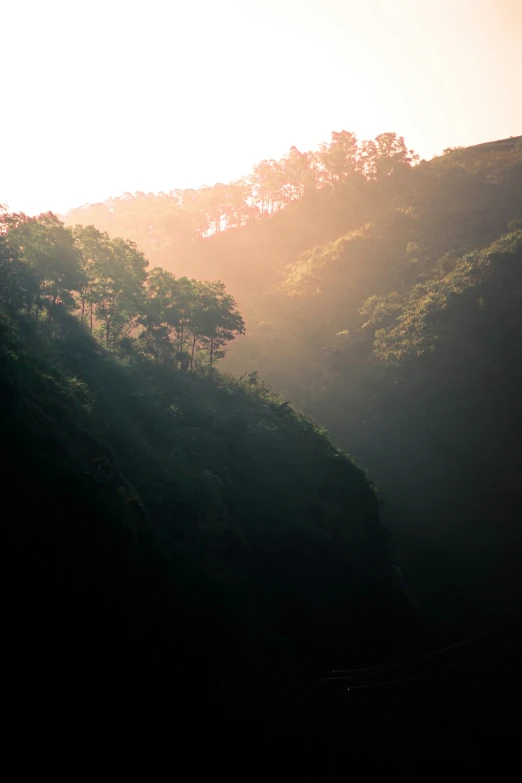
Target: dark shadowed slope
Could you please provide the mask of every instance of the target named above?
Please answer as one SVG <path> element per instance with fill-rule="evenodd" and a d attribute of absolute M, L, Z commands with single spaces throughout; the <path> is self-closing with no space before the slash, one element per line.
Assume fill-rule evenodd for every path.
<path fill-rule="evenodd" d="M 386 535 L 379 523 L 376 499 L 364 473 L 305 418 L 252 377 L 243 379 L 186 377 L 138 358 L 121 361 L 97 344 L 74 317 L 57 313 L 52 332 L 31 318 L 2 319 L 0 366 L 3 420 L 2 479 L 4 505 L 2 558 L 8 601 L 5 629 L 11 680 L 4 705 L 15 728 L 24 720 L 28 731 L 59 729 L 87 724 L 88 736 L 110 737 L 124 726 L 169 725 L 207 731 L 219 720 L 229 732 L 259 721 L 273 730 L 290 720 L 312 720 L 295 705 L 291 682 L 318 682 L 319 673 L 335 658 L 357 662 L 365 657 L 386 659 L 411 638 L 413 615 L 402 595 L 388 556 Z M 275 700 L 283 706 L 274 715 Z"/>

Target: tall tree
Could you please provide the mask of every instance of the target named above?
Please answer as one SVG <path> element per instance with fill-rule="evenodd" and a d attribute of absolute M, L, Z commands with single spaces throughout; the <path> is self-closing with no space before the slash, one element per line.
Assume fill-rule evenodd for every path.
<path fill-rule="evenodd" d="M 12 227 L 9 233 L 10 244 L 32 271 L 34 280 L 38 280 L 38 289 L 30 292 L 27 303 L 29 312 L 34 304 L 40 309 L 46 306 L 51 321 L 55 305 L 60 303 L 71 310 L 76 304 L 74 293 L 82 285 L 82 272 L 79 255 L 74 243 L 72 230 L 67 228 L 52 212 L 39 215 L 36 219 L 19 219 Z"/>
<path fill-rule="evenodd" d="M 96 288 L 97 286 L 95 313 L 97 319 L 103 323 L 103 336 L 108 347 L 113 347 L 120 336 L 128 334 L 137 323 L 136 318 L 143 309 L 144 284 L 147 276 L 146 269 L 149 263 L 133 242 L 120 239 L 112 239 L 109 246 L 110 250 L 96 268 L 97 277 Z"/>
<path fill-rule="evenodd" d="M 250 180 L 252 191 L 252 198 L 259 208 L 261 216 L 273 213 L 283 205 L 284 201 L 283 189 L 284 183 L 284 176 L 282 164 L 274 160 L 265 160 L 254 166 Z"/>
<path fill-rule="evenodd" d="M 281 162 L 284 182 L 283 191 L 286 205 L 292 201 L 302 199 L 306 191 L 316 186 L 315 175 L 311 163 L 311 158 L 310 153 L 302 153 L 293 145 L 289 151 L 283 158 Z"/>
<path fill-rule="evenodd" d="M 319 167 L 321 180 L 324 184 L 335 185 L 341 185 L 345 183 L 355 174 L 361 172 L 361 166 L 359 158 L 360 151 L 356 135 L 352 132 L 344 130 L 339 132 L 332 132 L 330 144 L 322 143 L 316 156 Z"/>
<path fill-rule="evenodd" d="M 197 311 L 197 316 L 194 320 L 193 330 L 201 344 L 207 348 L 209 361 L 211 368 L 216 360 L 224 356 L 224 346 L 238 335 L 245 334 L 245 324 L 238 310 L 234 298 L 226 292 L 224 284 L 219 281 L 200 284 L 201 304 Z"/>
<path fill-rule="evenodd" d="M 93 331 L 93 319 L 95 306 L 102 295 L 98 282 L 101 270 L 109 266 L 112 252 L 111 242 L 108 233 L 98 231 L 93 225 L 85 226 L 76 225 L 73 230 L 74 243 L 80 254 L 80 261 L 83 274 L 78 291 L 81 317 L 82 321 L 88 318 L 90 330 Z"/>
<path fill-rule="evenodd" d="M 16 214 L 10 213 L 5 205 L 0 205 L 0 301 L 11 316 L 30 306 L 38 294 L 40 286 L 40 279 L 35 270 L 30 268 L 23 258 L 19 241 L 15 229 L 21 225 L 32 220 L 22 213 Z"/>
<path fill-rule="evenodd" d="M 414 162 L 418 161 L 419 157 L 413 150 L 408 150 L 403 137 L 390 132 L 378 135 L 366 150 L 366 158 L 367 174 L 370 178 L 383 179 L 399 171 L 409 168 Z"/>
<path fill-rule="evenodd" d="M 165 364 L 168 354 L 172 354 L 172 344 L 170 338 L 172 329 L 171 324 L 172 318 L 168 316 L 171 309 L 175 279 L 173 275 L 165 270 L 155 267 L 148 276 L 146 293 L 143 300 L 142 311 L 138 318 L 138 323 L 142 328 L 139 339 L 146 353 L 150 355 L 158 362 L 161 356 Z"/>

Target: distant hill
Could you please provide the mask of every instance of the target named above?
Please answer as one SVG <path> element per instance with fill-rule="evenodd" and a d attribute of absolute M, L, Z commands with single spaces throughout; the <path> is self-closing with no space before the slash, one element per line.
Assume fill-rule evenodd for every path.
<path fill-rule="evenodd" d="M 341 444 L 346 444 L 377 481 L 385 501 L 382 512 L 396 534 L 398 560 L 435 612 L 459 613 L 456 624 L 473 620 L 475 613 L 501 611 L 517 605 L 522 592 L 516 564 L 522 550 L 522 461 L 519 449 L 521 376 L 522 218 L 522 137 L 452 151 L 412 169 L 402 181 L 388 182 L 387 194 L 368 207 L 368 220 L 338 238 L 303 253 L 281 274 L 278 284 L 248 314 L 248 336 L 232 348 L 226 363 L 231 370 L 256 368 L 298 405 L 326 425 Z M 443 573 L 446 580 L 442 595 L 433 589 Z"/>
<path fill-rule="evenodd" d="M 479 144 L 466 148 L 469 150 L 478 150 L 482 152 L 492 152 L 494 153 L 502 151 L 513 151 L 517 144 L 522 143 L 522 136 L 512 137 L 514 136 L 508 138 Z"/>
<path fill-rule="evenodd" d="M 152 264 L 160 265 L 176 274 L 205 279 L 220 278 L 232 292 L 244 309 L 258 293 L 276 283 L 281 270 L 301 252 L 340 235 L 349 228 L 356 228 L 367 216 L 367 196 L 377 181 L 408 169 L 417 157 L 396 133 L 384 133 L 372 140 L 359 142 L 351 131 L 332 132 L 330 141 L 320 144 L 317 150 L 302 152 L 293 147 L 281 160 L 265 160 L 256 165 L 250 175 L 237 182 L 202 187 L 196 190 L 172 190 L 167 193 L 129 193 L 95 204 L 87 204 L 70 211 L 63 219 L 69 225 L 94 225 L 101 231 L 136 242 Z"/>

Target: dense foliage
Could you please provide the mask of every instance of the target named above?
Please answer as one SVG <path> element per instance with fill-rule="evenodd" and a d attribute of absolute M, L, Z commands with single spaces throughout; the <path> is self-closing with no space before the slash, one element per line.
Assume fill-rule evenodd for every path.
<path fill-rule="evenodd" d="M 345 130 L 312 155 L 292 151 L 282 161 L 258 164 L 250 182 L 181 194 L 128 196 L 70 214 L 67 227 L 51 213 L 34 218 L 2 212 L 0 236 L 0 385 L 5 423 L 1 466 L 5 508 L 16 508 L 16 518 L 3 525 L 5 574 L 16 599 L 8 608 L 12 661 L 24 666 L 26 692 L 57 701 L 57 682 L 74 681 L 75 690 L 60 697 L 65 711 L 91 710 L 102 697 L 108 722 L 158 719 L 209 732 L 219 723 L 234 732 L 252 725 L 322 731 L 321 705 L 303 686 L 334 666 L 365 665 L 413 650 L 416 616 L 390 555 L 390 536 L 381 524 L 376 491 L 365 473 L 307 415 L 323 423 L 369 470 L 382 491 L 381 512 L 397 538 L 394 557 L 425 608 L 454 639 L 486 618 L 518 609 L 522 593 L 519 571 L 522 458 L 521 454 L 522 138 L 451 151 L 420 164 L 394 133 L 361 145 Z M 234 342 L 223 364 L 240 378 L 218 374 L 213 364 L 233 338 L 245 332 L 243 319 L 225 285 L 237 295 L 249 334 Z M 257 372 L 284 392 L 280 398 Z M 144 253 L 158 264 L 150 273 Z M 35 639 L 42 649 L 34 662 Z"/>
<path fill-rule="evenodd" d="M 157 268 L 147 275 L 148 262 L 132 241 L 112 238 L 91 226 L 68 229 L 52 212 L 32 219 L 23 214 L 10 214 L 5 208 L 0 214 L 0 249 L 1 299 L 9 314 L 34 313 L 38 318 L 44 310 L 50 325 L 58 308 L 77 311 L 80 318 L 108 347 L 128 351 L 134 348 L 165 364 L 169 362 L 191 372 L 224 356 L 224 347 L 235 335 L 244 333 L 244 323 L 233 299 L 221 282 L 201 282 L 183 277 L 176 280 L 173 274 Z"/>
<path fill-rule="evenodd" d="M 456 625 L 474 621 L 474 612 L 507 610 L 519 601 L 516 559 L 520 544 L 520 454 L 519 450 L 520 342 L 522 158 L 521 139 L 512 139 L 473 148 L 453 150 L 415 167 L 399 180 L 387 182 L 389 189 L 355 229 L 348 214 L 345 234 L 304 252 L 281 273 L 275 289 L 248 308 L 249 336 L 230 357 L 230 368 L 257 369 L 330 430 L 369 470 L 383 491 L 385 517 L 397 533 L 397 556 L 423 598 L 444 616 L 457 613 Z M 442 564 L 449 588 L 433 593 L 433 585 L 440 577 Z"/>
<path fill-rule="evenodd" d="M 134 241 L 152 262 L 179 275 L 208 279 L 218 276 L 235 295 L 243 313 L 254 298 L 277 282 L 282 270 L 304 250 L 337 237 L 348 228 L 355 228 L 368 218 L 368 209 L 386 193 L 390 178 L 401 178 L 418 158 L 395 133 L 385 133 L 371 141 L 359 142 L 351 131 L 332 132 L 331 142 L 320 145 L 316 152 L 302 153 L 294 148 L 280 161 L 264 161 L 255 166 L 251 175 L 242 182 L 164 194 L 128 193 L 100 204 L 88 205 L 70 211 L 63 219 L 68 225 L 93 223 L 99 230 Z"/>
<path fill-rule="evenodd" d="M 257 721 L 274 728 L 320 721 L 295 683 L 319 683 L 320 672 L 331 668 L 334 658 L 344 663 L 384 659 L 402 649 L 414 625 L 414 615 L 390 560 L 388 536 L 379 521 L 377 497 L 366 475 L 314 425 L 251 373 L 236 379 L 208 371 L 185 373 L 181 359 L 165 360 L 166 331 L 175 351 L 189 338 L 216 352 L 242 321 L 221 284 L 199 284 L 156 270 L 146 276 L 146 261 L 131 243 L 102 236 L 93 229 L 70 231 L 51 215 L 32 220 L 5 214 L 1 242 L 0 386 L 4 421 L 1 469 L 4 503 L 15 515 L 2 523 L 4 572 L 12 597 L 7 616 L 8 666 L 25 674 L 5 697 L 15 717 L 30 698 L 34 722 L 62 726 L 64 714 L 86 721 L 96 714 L 96 731 L 143 731 L 143 723 L 211 732 L 218 722 L 237 732 Z M 134 340 L 120 339 L 135 320 L 142 329 Z"/>
<path fill-rule="evenodd" d="M 136 240 L 148 253 L 167 248 L 175 252 L 175 243 L 214 235 L 230 228 L 236 228 L 272 215 L 296 202 L 302 201 L 318 190 L 328 190 L 349 184 L 354 187 L 386 177 L 409 166 L 418 159 L 412 150 L 408 150 L 403 138 L 394 133 L 384 133 L 371 140 L 360 143 L 351 131 L 332 132 L 330 143 L 322 143 L 317 151 L 301 152 L 294 146 L 281 160 L 265 160 L 255 165 L 250 175 L 236 182 L 186 190 L 174 190 L 166 194 L 127 193 L 122 197 L 109 199 L 103 203 L 85 206 L 69 211 L 68 222 L 85 225 L 91 222 L 114 235 L 120 235 Z"/>
<path fill-rule="evenodd" d="M 366 466 L 378 483 L 384 499 L 383 514 L 396 533 L 398 559 L 426 602 L 433 604 L 441 617 L 457 613 L 456 623 L 475 622 L 472 610 L 513 606 L 517 600 L 515 554 L 518 550 L 520 504 L 519 407 L 519 276 L 522 187 L 522 138 L 513 138 L 465 149 L 449 149 L 431 161 L 418 161 L 396 134 L 385 135 L 390 144 L 374 143 L 381 149 L 379 166 L 365 166 L 366 144 L 357 144 L 352 133 L 342 131 L 310 158 L 313 177 L 304 163 L 302 186 L 292 190 L 287 184 L 265 201 L 264 214 L 209 237 L 185 241 L 167 229 L 153 251 L 156 262 L 173 271 L 220 278 L 235 291 L 248 327 L 248 336 L 234 342 L 224 365 L 233 372 L 257 371 L 323 425 Z M 168 197 L 138 194 L 84 209 L 90 221 L 98 209 L 101 227 L 107 218 L 133 235 L 143 249 L 151 244 L 140 225 L 159 226 L 159 204 Z M 443 572 L 448 585 L 438 593 L 432 590 Z M 72 213 L 69 220 L 79 220 L 81 212 Z M 255 169 L 268 175 L 270 166 Z"/>

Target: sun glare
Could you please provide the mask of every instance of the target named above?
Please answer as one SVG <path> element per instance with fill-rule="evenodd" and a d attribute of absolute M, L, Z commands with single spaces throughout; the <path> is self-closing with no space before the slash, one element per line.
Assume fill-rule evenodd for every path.
<path fill-rule="evenodd" d="M 146 3 L 118 0 L 69 3 L 59 0 L 42 3 L 32 0 L 24 5 L 12 4 L 2 10 L 4 36 L 0 64 L 11 77 L 5 81 L 3 103 L 11 120 L 2 127 L 4 148 L 10 150 L 2 175 L 1 201 L 30 212 L 51 208 L 58 211 L 127 191 L 158 191 L 231 181 L 246 174 L 262 159 L 281 156 L 293 145 L 308 151 L 327 139 L 332 130 L 354 130 L 360 138 L 370 138 L 384 131 L 397 131 L 422 155 L 429 156 L 449 145 L 471 143 L 522 132 L 522 108 L 511 99 L 521 50 L 514 36 L 509 1 L 494 18 L 487 3 L 468 0 L 418 3 L 407 0 L 396 0 L 393 11 L 381 0 L 222 0 L 197 0 L 190 4 L 157 0 Z M 485 56 L 484 36 L 487 32 L 504 44 L 493 57 Z M 469 36 L 458 41 L 459 18 L 465 18 Z M 447 24 L 445 11 L 451 9 L 452 26 Z"/>

